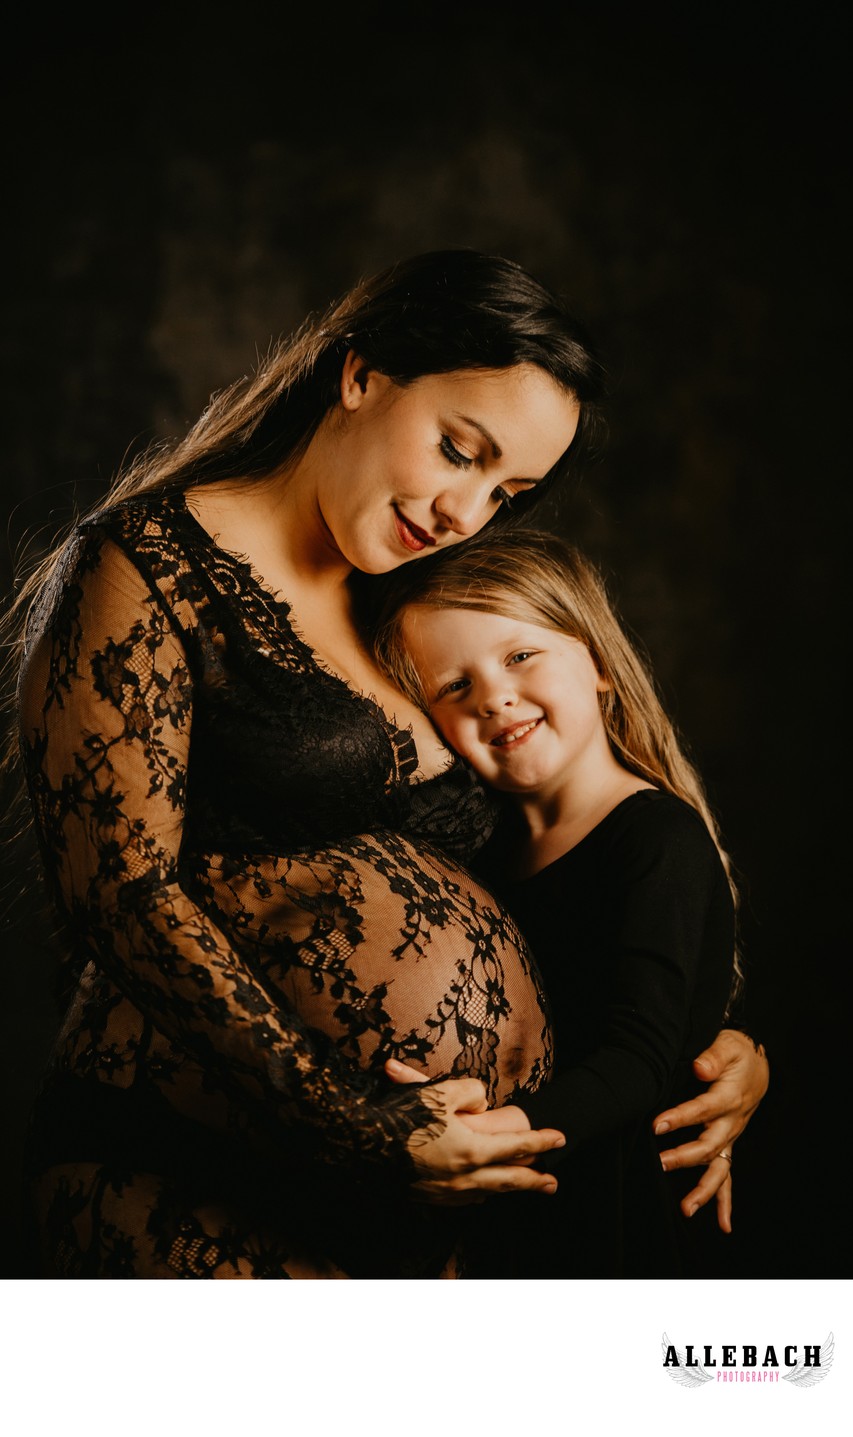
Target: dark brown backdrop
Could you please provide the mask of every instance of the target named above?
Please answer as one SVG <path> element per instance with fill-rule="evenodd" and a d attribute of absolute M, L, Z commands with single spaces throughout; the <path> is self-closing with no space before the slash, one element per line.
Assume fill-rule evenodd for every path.
<path fill-rule="evenodd" d="M 19 52 L 9 56 L 5 106 L 6 415 L 0 434 L 9 535 L 0 555 L 8 594 L 14 554 L 26 540 L 34 553 L 58 524 L 99 497 L 126 450 L 183 428 L 212 391 L 248 368 L 270 341 L 364 273 L 413 250 L 460 244 L 507 253 L 568 294 L 606 349 L 614 375 L 610 446 L 581 488 L 550 510 L 547 522 L 583 543 L 609 572 L 627 620 L 648 644 L 681 726 L 699 759 L 745 885 L 743 927 L 754 1023 L 769 1044 L 773 1088 L 736 1153 L 730 1275 L 767 1278 L 850 1277 L 852 1264 L 837 1156 L 846 1147 L 841 1094 L 849 993 L 844 894 L 842 585 L 848 328 L 844 315 L 848 205 L 840 39 L 818 9 L 800 23 L 747 7 L 636 6 L 629 21 L 620 6 L 363 5 L 294 20 L 286 8 L 241 4 L 228 11 L 136 11 L 120 39 L 78 14 L 47 29 L 27 19 Z M 35 913 L 21 841 L 5 860 L 11 900 L 4 906 L 2 1064 L 9 1176 L 4 1185 L 4 1275 L 18 1276 L 16 1182 L 24 1117 L 52 1029 L 49 927 Z"/>

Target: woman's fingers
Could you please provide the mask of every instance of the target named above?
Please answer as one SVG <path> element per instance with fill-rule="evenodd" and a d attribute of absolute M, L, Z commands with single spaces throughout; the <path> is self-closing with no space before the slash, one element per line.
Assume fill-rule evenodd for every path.
<path fill-rule="evenodd" d="M 698 1097 L 659 1114 L 653 1121 L 654 1132 L 660 1134 L 698 1124 L 707 1124 L 719 1119 L 725 1120 L 732 1138 L 742 1133 L 767 1090 L 769 1082 L 769 1066 L 763 1049 L 756 1050 L 750 1039 L 738 1031 L 724 1030 L 710 1047 L 693 1061 L 697 1077 L 711 1081 L 711 1085 Z"/>
<path fill-rule="evenodd" d="M 665 1172 L 683 1168 L 708 1164 L 723 1150 L 731 1151 L 731 1146 L 739 1132 L 721 1120 L 709 1125 L 694 1141 L 675 1147 L 663 1149 L 660 1153 L 661 1164 Z"/>
<path fill-rule="evenodd" d="M 525 1191 L 550 1195 L 557 1190 L 557 1180 L 549 1174 L 538 1173 L 529 1168 L 512 1165 L 491 1165 L 443 1180 L 424 1180 L 413 1184 L 412 1195 L 425 1202 L 446 1206 L 471 1204 L 484 1201 L 491 1194 Z"/>
<path fill-rule="evenodd" d="M 721 1230 L 728 1233 L 732 1231 L 731 1221 L 732 1207 L 732 1179 L 731 1162 L 724 1157 L 720 1156 L 713 1159 L 707 1166 L 699 1182 L 684 1198 L 681 1203 L 681 1209 L 686 1217 L 691 1217 L 709 1202 L 711 1198 L 716 1197 L 717 1221 Z"/>
<path fill-rule="evenodd" d="M 731 1166 L 727 1178 L 718 1190 L 716 1197 L 717 1217 L 718 1225 L 722 1231 L 728 1233 L 732 1233 L 732 1181 Z"/>
<path fill-rule="evenodd" d="M 459 1112 L 460 1120 L 473 1131 L 494 1134 L 530 1131 L 531 1127 L 529 1120 L 523 1110 L 513 1105 L 490 1109 L 482 1113 Z"/>
<path fill-rule="evenodd" d="M 518 1164 L 542 1154 L 565 1146 L 565 1136 L 557 1130 L 542 1129 L 505 1134 L 471 1134 L 472 1142 L 471 1147 L 472 1159 L 471 1168 L 484 1168 L 504 1164 Z"/>
<path fill-rule="evenodd" d="M 476 1134 L 454 1113 L 445 1113 L 441 1130 L 423 1129 L 410 1137 L 408 1146 L 419 1181 L 443 1181 L 460 1177 L 479 1169 L 510 1165 L 526 1168 L 537 1156 L 565 1145 L 564 1135 L 556 1130 L 547 1129 L 503 1134 Z M 546 1183 L 550 1175 L 536 1174 Z"/>
<path fill-rule="evenodd" d="M 396 1060 L 387 1060 L 384 1066 L 385 1074 L 399 1084 L 414 1083 L 422 1083 L 428 1080 L 423 1072 Z"/>
<path fill-rule="evenodd" d="M 471 1078 L 449 1079 L 426 1087 L 423 1095 L 424 1101 L 440 1112 L 454 1114 L 458 1112 L 479 1113 L 486 1111 L 488 1105 L 485 1085 L 480 1080 Z"/>
<path fill-rule="evenodd" d="M 766 1092 L 769 1085 L 769 1065 L 763 1045 L 755 1043 L 748 1035 L 738 1030 L 724 1029 L 717 1036 L 711 1046 L 695 1057 L 693 1065 L 697 1077 L 706 1082 L 712 1083 L 721 1079 L 733 1080 L 739 1087 L 744 1106 L 753 1111 Z"/>
<path fill-rule="evenodd" d="M 473 1131 L 463 1119 L 465 1115 L 487 1112 L 486 1089 L 478 1079 L 454 1079 L 423 1086 L 422 1099 L 436 1119 L 411 1134 L 407 1144 L 418 1181 L 442 1183 L 477 1169 L 509 1164 L 523 1167 L 535 1157 L 565 1144 L 565 1136 L 556 1130 L 550 1129 L 494 1133 Z M 547 1182 L 548 1174 L 536 1174 Z"/>
<path fill-rule="evenodd" d="M 653 1126 L 655 1134 L 660 1135 L 683 1128 L 712 1123 L 716 1120 L 728 1117 L 733 1125 L 739 1121 L 735 1110 L 723 1105 L 724 1101 L 720 1095 L 713 1095 L 713 1089 L 708 1092 L 681 1104 L 658 1115 L 654 1120 Z M 740 1123 L 738 1131 L 746 1124 Z"/>

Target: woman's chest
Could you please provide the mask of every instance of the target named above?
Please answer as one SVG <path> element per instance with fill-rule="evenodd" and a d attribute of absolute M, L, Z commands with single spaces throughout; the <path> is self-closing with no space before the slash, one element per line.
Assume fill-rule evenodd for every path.
<path fill-rule="evenodd" d="M 312 665 L 283 663 L 281 655 L 252 648 L 219 652 L 215 666 L 202 666 L 194 686 L 193 719 L 188 768 L 188 818 L 203 816 L 206 827 L 221 827 L 224 837 L 281 847 L 329 841 L 330 837 L 398 823 L 406 778 L 417 769 L 418 758 L 412 734 L 391 724 L 380 709 Z"/>

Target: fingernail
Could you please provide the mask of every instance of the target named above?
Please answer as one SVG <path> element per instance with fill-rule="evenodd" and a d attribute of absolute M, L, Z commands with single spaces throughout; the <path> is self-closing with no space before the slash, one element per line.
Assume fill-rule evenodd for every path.
<path fill-rule="evenodd" d="M 544 1185 L 543 1191 L 550 1194 L 555 1192 L 557 1189 L 557 1183 L 552 1183 Z"/>
<path fill-rule="evenodd" d="M 661 1157 L 661 1167 L 664 1172 L 668 1172 L 668 1165 L 666 1161 Z"/>
<path fill-rule="evenodd" d="M 562 1136 L 553 1143 L 553 1147 L 558 1148 L 566 1145 L 566 1138 Z"/>
<path fill-rule="evenodd" d="M 695 1063 L 695 1068 L 708 1069 L 709 1065 L 708 1061 L 704 1059 L 697 1059 Z"/>
<path fill-rule="evenodd" d="M 390 1059 L 387 1062 L 386 1066 L 391 1069 L 398 1071 L 402 1069 L 402 1064 L 396 1060 Z"/>
<path fill-rule="evenodd" d="M 668 1121 L 664 1120 L 656 1124 L 654 1128 L 654 1133 L 657 1135 L 661 1135 L 667 1133 L 670 1129 L 670 1125 Z"/>
<path fill-rule="evenodd" d="M 691 1217 L 697 1212 L 698 1205 L 695 1204 L 688 1208 L 686 1216 Z"/>

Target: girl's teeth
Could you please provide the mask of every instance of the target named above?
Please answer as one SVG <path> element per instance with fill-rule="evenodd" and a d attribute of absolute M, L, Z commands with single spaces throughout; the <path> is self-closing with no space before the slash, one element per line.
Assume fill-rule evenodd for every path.
<path fill-rule="evenodd" d="M 505 737 L 501 737 L 498 741 L 499 744 L 505 746 L 515 741 L 530 731 L 535 727 L 536 721 L 532 721 L 523 727 L 515 731 L 511 734 Z"/>

